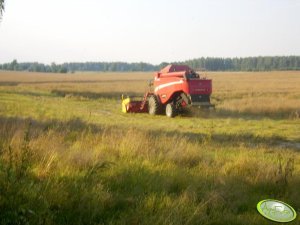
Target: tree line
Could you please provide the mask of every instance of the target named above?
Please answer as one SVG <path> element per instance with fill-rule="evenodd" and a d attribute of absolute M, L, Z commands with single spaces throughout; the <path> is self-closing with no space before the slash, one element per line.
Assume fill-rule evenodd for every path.
<path fill-rule="evenodd" d="M 292 70 L 300 70 L 300 56 L 275 56 L 271 57 L 257 57 L 235 58 L 200 58 L 186 61 L 185 63 L 197 70 L 218 71 L 257 71 Z"/>
<path fill-rule="evenodd" d="M 37 72 L 62 73 L 66 73 L 69 71 L 68 68 L 63 65 L 58 65 L 54 63 L 53 63 L 50 65 L 46 65 L 42 63 L 35 62 L 31 63 L 30 62 L 26 63 L 18 63 L 17 60 L 14 60 L 10 63 L 0 64 L 0 70 L 17 71 L 22 71 Z"/>
<path fill-rule="evenodd" d="M 51 65 L 47 65 L 40 63 L 36 62 L 30 63 L 18 63 L 17 60 L 14 60 L 10 63 L 0 64 L 0 70 L 17 71 L 41 72 L 59 73 L 63 73 L 79 71 L 101 71 L 105 72 L 124 71 L 156 71 L 161 67 L 147 63 L 136 63 L 114 62 L 96 62 L 74 63 L 68 63 L 58 64 L 52 63 Z"/>
<path fill-rule="evenodd" d="M 300 56 L 276 56 L 272 57 L 258 57 L 236 58 L 213 58 L 211 57 L 194 59 L 181 62 L 174 62 L 181 64 L 186 64 L 195 69 L 200 71 L 204 70 L 209 71 L 261 71 L 284 70 L 300 70 Z M 40 72 L 63 73 L 79 71 L 88 71 L 117 72 L 140 71 L 157 71 L 169 64 L 165 62 L 158 65 L 140 62 L 141 63 L 112 62 L 96 62 L 74 63 L 53 64 L 48 65 L 36 62 L 30 63 L 18 63 L 16 59 L 9 63 L 0 64 L 0 70 L 21 71 Z"/>

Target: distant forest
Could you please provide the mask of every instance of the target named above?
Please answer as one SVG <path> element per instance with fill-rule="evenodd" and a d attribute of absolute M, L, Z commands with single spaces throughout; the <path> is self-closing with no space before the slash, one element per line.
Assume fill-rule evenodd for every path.
<path fill-rule="evenodd" d="M 182 62 L 174 62 L 172 63 L 186 64 L 195 69 L 201 71 L 261 71 L 284 70 L 300 70 L 300 56 L 276 56 L 274 57 L 258 57 L 236 58 L 201 58 L 189 60 Z M 143 71 L 157 71 L 170 63 L 162 63 L 158 65 L 154 65 L 142 62 L 138 63 L 112 62 L 96 62 L 74 63 L 69 63 L 45 65 L 45 64 L 35 62 L 25 63 L 18 63 L 16 59 L 10 63 L 0 64 L 0 70 L 21 71 L 41 72 L 64 73 L 79 71 L 91 71 L 114 72 Z"/>

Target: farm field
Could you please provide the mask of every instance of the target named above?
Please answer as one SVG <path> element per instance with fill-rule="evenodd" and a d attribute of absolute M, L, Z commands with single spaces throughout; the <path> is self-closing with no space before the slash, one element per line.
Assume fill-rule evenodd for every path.
<path fill-rule="evenodd" d="M 273 198 L 289 203 L 300 214 L 300 71 L 262 72 L 206 72 L 202 75 L 213 79 L 213 89 L 212 102 L 217 106 L 215 111 L 190 113 L 170 119 L 165 116 L 151 116 L 147 114 L 121 114 L 121 94 L 143 95 L 148 89 L 148 80 L 152 79 L 154 73 L 96 73 L 50 74 L 0 71 L 0 224 L 181 224 L 245 224 L 262 225 L 271 223 L 257 213 L 256 204 L 263 199 Z M 289 224 L 300 224 L 299 217 Z"/>

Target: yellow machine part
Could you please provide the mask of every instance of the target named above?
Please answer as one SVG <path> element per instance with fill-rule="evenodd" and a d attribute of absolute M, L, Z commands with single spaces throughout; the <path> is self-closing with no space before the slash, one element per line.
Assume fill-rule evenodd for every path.
<path fill-rule="evenodd" d="M 127 107 L 130 102 L 131 101 L 129 97 L 125 98 L 124 97 L 122 94 L 122 111 L 123 113 L 127 113 L 129 111 L 127 109 L 129 108 Z"/>

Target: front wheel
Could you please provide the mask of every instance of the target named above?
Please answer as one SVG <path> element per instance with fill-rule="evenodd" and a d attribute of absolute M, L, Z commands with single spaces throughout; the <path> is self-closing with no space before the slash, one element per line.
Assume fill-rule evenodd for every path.
<path fill-rule="evenodd" d="M 148 104 L 149 112 L 150 115 L 157 115 L 159 113 L 160 109 L 160 104 L 157 97 L 155 95 L 151 95 L 148 100 Z"/>
<path fill-rule="evenodd" d="M 175 105 L 170 103 L 166 105 L 166 116 L 169 116 L 167 117 L 172 118 L 176 116 L 177 115 L 177 111 L 175 106 L 173 106 Z"/>

